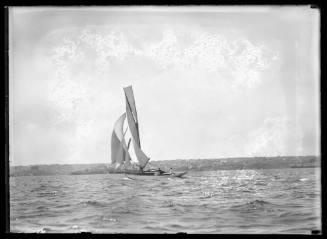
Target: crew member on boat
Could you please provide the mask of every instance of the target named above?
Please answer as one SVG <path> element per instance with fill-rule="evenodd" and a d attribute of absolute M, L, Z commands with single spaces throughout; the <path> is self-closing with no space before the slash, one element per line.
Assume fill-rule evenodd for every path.
<path fill-rule="evenodd" d="M 142 167 L 139 167 L 139 171 L 142 175 L 144 172 Z"/>
<path fill-rule="evenodd" d="M 165 172 L 163 171 L 162 171 L 159 167 L 158 169 L 159 175 L 163 174 Z"/>

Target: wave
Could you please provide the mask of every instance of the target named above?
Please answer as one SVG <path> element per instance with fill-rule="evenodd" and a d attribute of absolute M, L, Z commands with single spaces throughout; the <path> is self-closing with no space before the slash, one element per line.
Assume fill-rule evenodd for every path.
<path fill-rule="evenodd" d="M 268 209 L 274 206 L 276 206 L 275 205 L 267 201 L 261 200 L 254 200 L 242 204 L 236 205 L 231 208 L 233 210 L 240 210 L 244 211 L 255 210 L 259 210 Z"/>
<path fill-rule="evenodd" d="M 127 176 L 122 179 L 132 181 L 137 180 L 135 179 Z"/>
<path fill-rule="evenodd" d="M 63 208 L 72 206 L 72 204 L 63 204 L 59 205 L 56 205 L 55 208 Z"/>
<path fill-rule="evenodd" d="M 160 225 L 156 226 L 153 226 L 147 225 L 142 228 L 142 229 L 146 230 L 147 232 L 147 230 L 151 232 L 161 232 L 163 231 L 166 232 L 170 230 L 168 228 L 164 226 L 158 226 Z"/>
<path fill-rule="evenodd" d="M 174 223 L 166 225 L 169 227 L 176 228 L 184 228 L 184 226 Z"/>
<path fill-rule="evenodd" d="M 274 204 L 267 201 L 261 200 L 255 200 L 250 202 L 249 202 L 246 204 L 252 206 L 250 207 L 259 208 L 268 207 L 275 206 Z"/>
<path fill-rule="evenodd" d="M 308 178 L 301 178 L 298 180 L 303 182 L 304 181 L 308 181 L 310 179 Z"/>
<path fill-rule="evenodd" d="M 207 177 L 208 172 L 200 172 L 201 177 L 190 177 L 184 181 L 169 181 L 163 178 L 138 180 L 133 182 L 125 179 L 120 175 L 74 176 L 51 178 L 45 183 L 42 177 L 29 178 L 19 177 L 15 178 L 17 187 L 10 188 L 10 230 L 33 233 L 79 233 L 83 231 L 98 233 L 173 233 L 181 231 L 192 233 L 282 233 L 279 231 L 290 229 L 287 233 L 297 232 L 304 233 L 309 233 L 311 228 L 321 229 L 320 203 L 321 191 L 317 186 L 313 172 L 304 172 L 295 176 L 288 170 L 277 170 L 270 172 L 267 179 L 265 175 L 258 175 L 252 180 L 236 180 L 239 174 L 234 171 L 223 171 L 215 173 L 212 177 Z M 302 178 L 309 178 L 307 182 L 295 181 Z M 27 179 L 34 181 L 29 184 L 23 185 Z M 270 179 L 277 174 L 278 182 Z M 256 186 L 265 182 L 268 186 Z M 293 186 L 293 190 L 286 190 Z M 208 182 L 202 184 L 201 180 Z M 43 198 L 38 196 L 43 193 Z"/>
<path fill-rule="evenodd" d="M 165 200 L 163 205 L 161 206 L 164 207 L 174 207 L 176 204 L 171 200 Z"/>
<path fill-rule="evenodd" d="M 266 182 L 259 181 L 254 184 L 255 185 L 262 186 L 266 186 L 269 184 Z"/>
<path fill-rule="evenodd" d="M 81 228 L 77 225 L 73 225 L 72 227 L 71 225 L 71 229 L 77 230 L 75 229 L 79 229 Z"/>
<path fill-rule="evenodd" d="M 73 229 L 75 233 L 87 232 L 91 232 L 90 231 L 85 229 L 86 228 L 81 228 L 81 227 L 77 225 L 74 225 L 69 228 L 72 229 Z"/>
<path fill-rule="evenodd" d="M 104 217 L 106 216 L 102 217 L 102 220 L 105 221 L 114 222 L 118 222 L 118 219 L 110 217 Z"/>
<path fill-rule="evenodd" d="M 216 192 L 207 191 L 203 191 L 205 192 L 202 192 L 202 196 L 200 196 L 200 199 L 203 199 L 215 197 L 217 194 Z"/>
<path fill-rule="evenodd" d="M 40 185 L 37 187 L 33 189 L 31 189 L 31 192 L 41 191 L 48 188 L 46 187 L 48 186 L 41 184 L 43 185 Z"/>
<path fill-rule="evenodd" d="M 99 207 L 103 207 L 106 205 L 97 201 L 87 200 L 88 201 L 83 201 L 77 204 L 84 206 L 90 206 Z"/>
<path fill-rule="evenodd" d="M 279 214 L 278 217 L 283 220 L 283 219 L 287 220 L 291 220 L 290 219 L 294 221 L 294 220 L 301 221 L 312 221 L 319 220 L 319 216 L 317 215 L 313 215 L 313 214 L 309 212 L 293 211 L 287 211 L 289 212 L 284 212 Z"/>
<path fill-rule="evenodd" d="M 38 233 L 47 233 L 51 231 L 51 229 L 49 228 L 44 227 L 44 228 L 39 229 L 34 232 Z"/>

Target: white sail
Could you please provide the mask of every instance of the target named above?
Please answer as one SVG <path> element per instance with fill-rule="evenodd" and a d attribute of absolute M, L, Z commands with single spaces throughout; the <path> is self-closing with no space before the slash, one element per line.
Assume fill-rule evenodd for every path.
<path fill-rule="evenodd" d="M 130 106 L 128 102 L 128 100 L 126 97 L 126 111 L 127 119 L 131 134 L 133 138 L 133 139 L 140 148 L 140 141 L 138 129 L 136 123 L 132 114 L 132 112 Z"/>
<path fill-rule="evenodd" d="M 121 142 L 123 138 L 123 124 L 126 117 L 126 113 L 125 113 L 121 115 L 115 123 L 111 138 L 111 163 L 114 164 L 117 162 L 117 157 L 120 153 L 121 147 Z"/>
<path fill-rule="evenodd" d="M 148 158 L 145 153 L 142 151 L 140 143 L 139 130 L 137 120 L 137 116 L 135 102 L 133 91 L 131 86 L 124 88 L 124 90 L 126 98 L 126 111 L 127 119 L 131 134 L 134 148 L 135 154 L 139 163 L 140 168 L 144 168 L 149 160 L 149 156 Z"/>
<path fill-rule="evenodd" d="M 130 138 L 127 146 L 127 149 L 124 151 L 126 152 L 125 157 L 124 166 L 127 168 L 131 166 L 131 158 L 129 152 L 128 152 L 131 140 Z"/>
<path fill-rule="evenodd" d="M 125 95 L 130 105 L 132 113 L 133 113 L 136 124 L 138 121 L 136 107 L 135 100 L 132 88 L 132 86 L 129 86 L 124 88 Z"/>
<path fill-rule="evenodd" d="M 144 168 L 150 159 L 150 158 L 146 156 L 146 155 L 142 150 L 135 142 L 134 140 L 133 143 L 135 154 L 139 163 L 139 166 L 142 168 Z"/>
<path fill-rule="evenodd" d="M 124 135 L 123 132 L 123 127 L 124 121 L 126 117 L 126 113 L 123 113 L 116 122 L 114 126 L 114 131 L 120 142 L 121 141 L 122 141 Z"/>
<path fill-rule="evenodd" d="M 126 113 L 123 113 L 116 122 L 114 126 L 114 128 L 111 139 L 111 162 L 112 164 L 116 164 L 116 168 L 123 164 L 126 158 L 128 157 L 130 158 L 129 154 L 124 137 L 125 133 L 123 133 L 123 127 L 124 121 L 126 117 Z"/>

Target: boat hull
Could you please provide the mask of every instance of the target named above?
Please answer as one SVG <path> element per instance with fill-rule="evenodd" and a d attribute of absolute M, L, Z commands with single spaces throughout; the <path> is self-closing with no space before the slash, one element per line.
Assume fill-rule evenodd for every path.
<path fill-rule="evenodd" d="M 165 172 L 160 174 L 157 172 L 145 171 L 147 172 L 141 172 L 114 172 L 114 174 L 125 174 L 130 175 L 147 176 L 160 176 L 160 177 L 164 176 L 169 177 L 169 176 L 176 177 L 181 177 L 188 173 L 186 172 L 188 171 L 181 172 L 169 173 Z"/>

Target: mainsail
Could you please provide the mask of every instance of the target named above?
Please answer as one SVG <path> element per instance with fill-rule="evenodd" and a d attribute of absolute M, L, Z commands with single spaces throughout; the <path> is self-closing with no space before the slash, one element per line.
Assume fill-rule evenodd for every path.
<path fill-rule="evenodd" d="M 139 148 L 140 146 L 140 140 L 138 128 L 133 116 L 130 105 L 127 98 L 126 99 L 126 111 L 127 119 L 129 127 L 133 140 L 133 145 L 135 141 L 137 145 Z"/>
<path fill-rule="evenodd" d="M 150 158 L 148 158 L 141 148 L 140 141 L 138 122 L 137 114 L 134 96 L 133 91 L 131 86 L 129 86 L 124 88 L 125 95 L 126 101 L 126 111 L 127 119 L 130 131 L 131 131 L 132 138 L 135 154 L 139 163 L 139 167 L 143 168 L 145 167 Z"/>
<path fill-rule="evenodd" d="M 136 124 L 138 121 L 136 107 L 135 100 L 132 88 L 132 86 L 127 86 L 129 87 L 125 87 L 124 90 L 126 98 L 126 99 L 128 102 L 131 108 L 132 113 L 134 114 Z"/>

